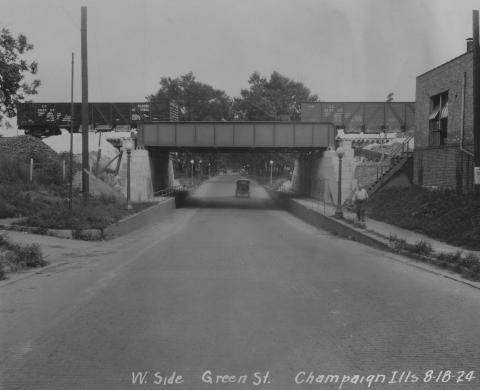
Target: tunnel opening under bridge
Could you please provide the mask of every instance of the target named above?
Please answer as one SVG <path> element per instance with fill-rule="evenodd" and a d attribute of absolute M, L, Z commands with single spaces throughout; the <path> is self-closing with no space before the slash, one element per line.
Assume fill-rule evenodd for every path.
<path fill-rule="evenodd" d="M 325 149 L 319 149 L 267 148 L 238 148 L 234 149 L 218 148 L 180 148 L 170 149 L 154 147 L 149 147 L 144 150 L 148 152 L 153 189 L 154 193 L 160 193 L 167 188 L 178 186 L 189 187 L 191 193 L 181 205 L 192 207 L 240 208 L 277 208 L 266 192 L 273 191 L 280 191 L 299 196 L 306 195 L 311 191 L 316 161 L 322 158 Z M 236 195 L 236 181 L 246 179 L 250 181 L 251 197 Z M 201 188 L 196 187 L 203 182 Z"/>

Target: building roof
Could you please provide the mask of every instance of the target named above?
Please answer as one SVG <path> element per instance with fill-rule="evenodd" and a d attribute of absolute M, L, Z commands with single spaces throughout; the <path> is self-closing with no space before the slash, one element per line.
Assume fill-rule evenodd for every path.
<path fill-rule="evenodd" d="M 427 75 L 427 74 L 436 70 L 444 66 L 456 61 L 461 58 L 468 55 L 472 55 L 472 52 L 470 51 L 468 52 L 466 52 L 448 61 L 429 70 L 417 76 L 417 78 Z"/>

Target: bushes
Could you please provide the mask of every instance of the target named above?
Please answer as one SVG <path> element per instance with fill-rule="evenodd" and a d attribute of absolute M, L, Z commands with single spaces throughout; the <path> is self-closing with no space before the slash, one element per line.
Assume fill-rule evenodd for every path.
<path fill-rule="evenodd" d="M 4 279 L 7 271 L 17 271 L 23 269 L 45 266 L 47 263 L 44 259 L 40 248 L 38 244 L 27 244 L 25 245 L 12 243 L 6 234 L 0 234 L 0 279 Z"/>
<path fill-rule="evenodd" d="M 416 231 L 452 244 L 475 250 L 480 249 L 480 197 L 470 194 L 459 194 L 450 190 L 434 191 L 415 187 L 410 188 L 389 188 L 376 193 L 372 196 L 368 206 L 368 213 L 371 218 L 383 221 L 407 229 Z"/>
<path fill-rule="evenodd" d="M 415 253 L 426 256 L 431 254 L 433 251 L 432 247 L 428 242 L 421 240 L 411 246 L 411 250 Z"/>
<path fill-rule="evenodd" d="M 391 246 L 396 250 L 401 251 L 405 251 L 423 256 L 427 256 L 433 253 L 433 249 L 431 244 L 423 240 L 419 241 L 414 244 L 409 244 L 406 240 L 398 238 L 394 235 L 390 235 L 389 239 Z"/>
<path fill-rule="evenodd" d="M 34 243 L 35 244 L 25 244 L 27 245 L 14 244 L 12 249 L 11 262 L 15 264 L 21 268 L 25 268 L 38 267 L 46 265 L 46 263 L 43 258 L 40 248 L 38 244 Z"/>
<path fill-rule="evenodd" d="M 19 181 L 27 182 L 28 178 L 28 174 L 29 170 L 28 166 L 25 162 L 21 162 L 9 155 L 4 155 L 0 154 L 0 183 L 13 183 Z"/>
<path fill-rule="evenodd" d="M 59 204 L 64 203 L 65 197 L 65 188 L 61 186 L 43 186 L 36 184 L 14 183 L 10 184 L 0 184 L 0 218 L 7 218 L 23 216 L 27 216 L 42 210 L 54 207 L 58 207 Z"/>
<path fill-rule="evenodd" d="M 472 253 L 468 253 L 464 254 L 461 250 L 453 253 L 447 253 L 443 252 L 435 253 L 429 243 L 423 240 L 413 244 L 409 244 L 406 240 L 397 238 L 394 234 L 389 237 L 390 245 L 396 251 L 409 255 L 410 255 L 414 258 L 443 267 L 462 274 L 463 275 L 475 280 L 480 280 L 480 258 Z"/>
<path fill-rule="evenodd" d="M 1 198 L 0 200 L 0 218 L 8 218 L 15 217 L 17 213 L 16 212 L 16 208 L 6 201 L 3 201 Z"/>

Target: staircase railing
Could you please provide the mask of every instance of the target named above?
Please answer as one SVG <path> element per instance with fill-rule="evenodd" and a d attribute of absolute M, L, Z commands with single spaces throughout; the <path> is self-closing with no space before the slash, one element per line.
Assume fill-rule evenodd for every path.
<path fill-rule="evenodd" d="M 384 172 L 374 183 L 367 187 L 367 191 L 370 195 L 379 189 L 404 166 L 408 159 L 406 152 L 403 157 L 393 160 L 392 164 Z"/>
<path fill-rule="evenodd" d="M 174 196 L 177 192 L 182 191 L 186 189 L 189 189 L 190 187 L 183 186 L 181 185 L 176 185 L 178 186 L 174 186 L 160 190 L 154 192 L 154 195 L 160 197 L 169 197 Z"/>
<path fill-rule="evenodd" d="M 413 138 L 413 136 L 408 136 L 399 144 L 395 146 L 392 150 L 390 154 L 390 157 L 402 157 L 404 153 L 409 153 L 410 151 L 409 143 Z"/>

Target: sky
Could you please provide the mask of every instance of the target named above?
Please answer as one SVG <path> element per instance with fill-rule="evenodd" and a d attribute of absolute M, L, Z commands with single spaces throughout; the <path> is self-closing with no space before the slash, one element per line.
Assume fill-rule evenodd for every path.
<path fill-rule="evenodd" d="M 81 6 L 86 6 L 88 15 L 88 57 L 89 101 L 141 101 L 158 90 L 161 77 L 176 77 L 191 71 L 199 81 L 209 84 L 233 97 L 239 96 L 242 88 L 248 88 L 248 77 L 256 71 L 268 77 L 274 70 L 304 84 L 323 101 L 384 101 L 388 93 L 393 92 L 395 101 L 415 101 L 415 77 L 465 52 L 465 39 L 472 36 L 472 10 L 480 8 L 480 0 L 83 0 L 0 0 L 0 28 L 6 28 L 16 35 L 23 32 L 35 47 L 27 56 L 39 62 L 38 78 L 43 82 L 33 102 L 70 101 L 71 52 L 75 54 L 74 96 L 76 101 L 81 101 L 80 55 Z"/>

